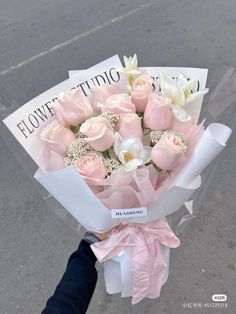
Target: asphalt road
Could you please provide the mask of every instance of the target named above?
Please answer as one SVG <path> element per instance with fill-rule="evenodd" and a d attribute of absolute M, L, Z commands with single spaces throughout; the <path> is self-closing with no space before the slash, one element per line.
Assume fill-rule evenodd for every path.
<path fill-rule="evenodd" d="M 211 75 L 217 67 L 236 67 L 235 51 L 236 47 L 236 0 L 204 0 L 154 1 L 134 0 L 120 1 L 96 0 L 92 1 L 64 0 L 0 0 L 0 88 L 1 105 L 10 105 L 3 99 L 8 93 L 20 103 L 29 99 L 65 79 L 68 70 L 86 68 L 104 59 L 117 53 L 121 56 L 137 53 L 141 65 L 208 67 Z M 146 300 L 132 307 L 129 299 L 121 299 L 119 295 L 111 296 L 105 293 L 102 268 L 98 265 L 99 279 L 95 293 L 88 311 L 89 314 L 114 313 L 180 314 L 185 313 L 235 313 L 236 280 L 235 276 L 236 260 L 236 230 L 235 197 L 236 175 L 235 166 L 236 150 L 234 133 L 229 144 L 221 156 L 196 219 L 191 222 L 180 235 L 182 246 L 171 251 L 171 266 L 169 279 L 164 287 L 158 300 Z M 82 229 L 78 234 L 70 228 L 52 211 L 39 193 L 37 184 L 30 180 L 19 165 L 0 137 L 0 161 L 1 169 L 0 192 L 0 313 L 10 314 L 21 313 L 27 314 L 40 312 L 57 284 L 65 267 L 68 257 L 76 248 L 82 235 Z M 194 308 L 194 303 L 202 304 L 211 302 L 211 296 L 216 293 L 225 293 L 228 297 L 228 308 Z M 191 308 L 183 308 L 184 303 L 190 304 Z"/>

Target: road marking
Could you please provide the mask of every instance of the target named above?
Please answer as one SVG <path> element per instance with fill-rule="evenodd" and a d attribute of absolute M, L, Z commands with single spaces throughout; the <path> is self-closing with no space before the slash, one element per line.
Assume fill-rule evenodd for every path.
<path fill-rule="evenodd" d="M 1 71 L 0 72 L 0 76 L 7 74 L 24 66 L 30 63 L 59 49 L 69 45 L 79 40 L 97 32 L 106 27 L 112 24 L 120 21 L 144 9 L 145 9 L 154 4 L 154 2 L 150 2 L 142 5 L 132 10 L 127 13 L 113 18 L 109 20 L 103 24 L 97 26 L 74 37 L 60 44 L 54 46 L 49 49 L 42 52 L 33 56 L 30 58 L 21 62 L 16 65 L 13 65 L 8 68 Z"/>

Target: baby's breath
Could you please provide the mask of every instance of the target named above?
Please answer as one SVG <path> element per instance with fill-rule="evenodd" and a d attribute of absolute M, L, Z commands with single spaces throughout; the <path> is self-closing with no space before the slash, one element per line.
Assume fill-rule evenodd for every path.
<path fill-rule="evenodd" d="M 114 159 L 105 159 L 103 162 L 106 170 L 106 174 L 109 175 L 115 170 L 119 168 L 120 166 L 120 165 L 119 161 L 118 161 Z"/>
<path fill-rule="evenodd" d="M 64 159 L 64 163 L 65 167 L 68 167 L 75 164 L 76 161 L 72 158 L 68 157 L 65 157 Z"/>
<path fill-rule="evenodd" d="M 77 138 L 77 139 L 73 141 L 70 145 L 68 150 L 67 155 L 64 159 L 64 163 L 66 167 L 73 165 L 79 160 L 79 158 L 87 154 L 87 153 L 90 149 L 89 145 L 86 142 L 83 138 Z"/>
<path fill-rule="evenodd" d="M 164 132 L 165 131 L 160 130 L 158 131 L 151 131 L 150 134 L 151 144 L 154 145 L 159 141 L 161 137 Z"/>
<path fill-rule="evenodd" d="M 113 128 L 115 128 L 116 124 L 119 122 L 120 118 L 119 114 L 118 114 L 111 112 L 108 111 L 103 113 L 99 116 L 102 117 L 108 120 Z"/>

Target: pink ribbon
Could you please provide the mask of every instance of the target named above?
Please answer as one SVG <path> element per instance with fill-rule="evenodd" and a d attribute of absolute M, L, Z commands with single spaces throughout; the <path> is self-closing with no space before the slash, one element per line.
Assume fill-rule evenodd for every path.
<path fill-rule="evenodd" d="M 129 247 L 131 255 L 132 277 L 132 304 L 136 304 L 146 297 L 151 298 L 155 298 L 159 297 L 163 280 L 163 275 L 164 271 L 167 266 L 164 260 L 161 249 L 161 244 L 170 248 L 175 248 L 179 246 L 180 242 L 169 226 L 166 221 L 160 219 L 144 224 L 134 224 L 120 225 L 112 230 L 108 239 L 94 244 L 91 247 L 94 253 L 100 262 L 106 261 L 114 257 L 124 250 L 125 247 Z"/>

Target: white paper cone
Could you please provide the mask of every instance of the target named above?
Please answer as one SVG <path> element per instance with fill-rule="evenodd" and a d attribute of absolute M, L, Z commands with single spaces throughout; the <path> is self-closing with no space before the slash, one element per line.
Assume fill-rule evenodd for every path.
<path fill-rule="evenodd" d="M 185 185 L 192 180 L 203 171 L 218 154 L 222 151 L 226 144 L 232 132 L 230 128 L 225 125 L 217 123 L 214 123 L 209 125 L 202 136 L 194 149 L 192 154 L 179 174 L 173 184 L 176 185 Z"/>
<path fill-rule="evenodd" d="M 64 208 L 80 223 L 87 229 L 97 231 L 109 230 L 116 225 L 116 221 L 111 219 L 111 213 L 96 197 L 75 168 L 73 166 L 45 175 L 39 169 L 36 173 L 34 177 L 51 195 L 57 199 Z"/>

